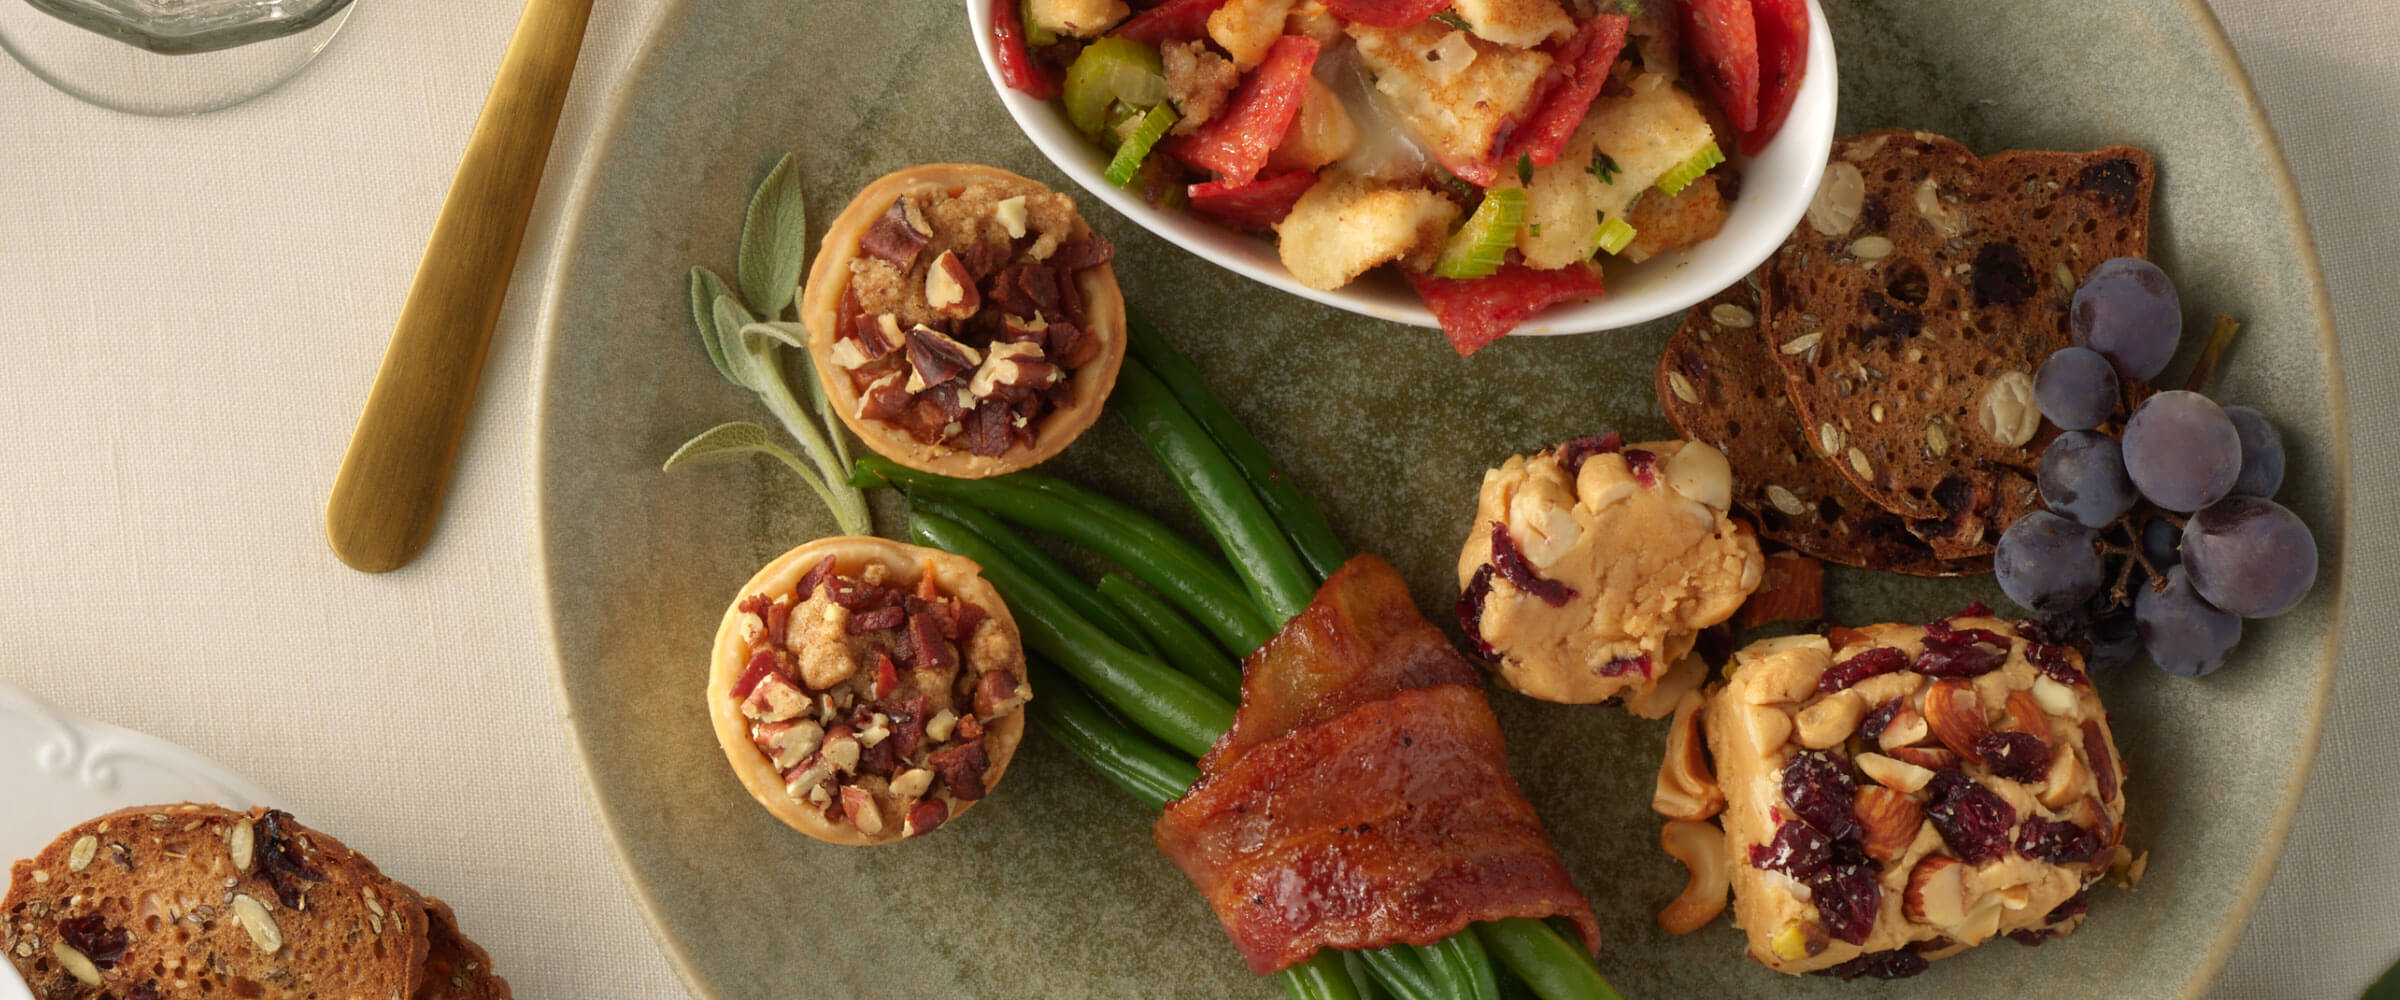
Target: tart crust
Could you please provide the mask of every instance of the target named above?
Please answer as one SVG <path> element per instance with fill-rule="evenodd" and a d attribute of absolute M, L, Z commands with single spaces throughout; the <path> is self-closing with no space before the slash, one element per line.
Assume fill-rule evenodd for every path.
<path fill-rule="evenodd" d="M 1055 456 L 1098 419 L 1126 352 L 1125 304 L 1111 264 L 1105 262 L 1075 273 L 1085 307 L 1089 335 L 1097 339 L 1101 353 L 1071 372 L 1072 402 L 1040 416 L 1033 441 L 999 456 L 983 456 L 939 443 L 921 444 L 898 426 L 858 416 L 859 396 L 831 354 L 842 320 L 837 314 L 863 236 L 900 196 L 920 192 L 957 193 L 972 184 L 990 182 L 1038 183 L 1008 171 L 977 164 L 924 164 L 891 173 L 865 187 L 831 223 L 802 289 L 801 317 L 809 332 L 809 351 L 819 381 L 842 422 L 877 453 L 912 469 L 959 478 L 982 478 L 1030 467 Z M 1078 217 L 1078 237 L 1090 235 L 1088 223 Z"/>
<path fill-rule="evenodd" d="M 870 536 L 835 536 L 806 543 L 767 563 L 741 588 L 723 618 L 712 648 L 706 700 L 716 738 L 736 776 L 761 806 L 785 824 L 816 839 L 845 846 L 866 846 L 903 840 L 902 824 L 892 822 L 881 834 L 869 836 L 848 823 L 830 823 L 820 811 L 787 795 L 783 776 L 752 742 L 748 722 L 731 691 L 747 667 L 750 649 L 742 634 L 740 598 L 759 593 L 788 594 L 809 569 L 829 555 L 835 558 L 835 573 L 851 577 L 875 562 L 885 566 L 896 582 L 911 584 L 930 573 L 942 593 L 977 605 L 1004 628 L 1012 641 L 1021 642 L 1020 633 L 1008 609 L 971 560 L 948 553 Z M 987 788 L 998 785 L 1025 730 L 1025 712 L 1019 708 L 988 724 L 984 737 L 989 763 L 983 777 Z M 982 799 L 955 801 L 947 822 L 952 822 Z"/>

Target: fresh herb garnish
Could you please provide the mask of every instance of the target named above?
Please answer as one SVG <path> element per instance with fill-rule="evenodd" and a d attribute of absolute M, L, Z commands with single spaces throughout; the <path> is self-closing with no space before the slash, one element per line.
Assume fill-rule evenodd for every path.
<path fill-rule="evenodd" d="M 1533 168 L 1529 153 L 1521 153 L 1517 166 L 1517 175 L 1523 185 L 1530 186 L 1532 178 Z"/>
<path fill-rule="evenodd" d="M 666 469 L 745 454 L 770 454 L 789 467 L 823 500 L 844 534 L 869 534 L 873 531 L 862 491 L 848 484 L 850 460 L 847 439 L 813 370 L 804 374 L 810 406 L 805 411 L 788 383 L 779 346 L 805 347 L 806 328 L 787 320 L 807 258 L 805 198 L 795 174 L 795 159 L 787 153 L 763 181 L 749 204 L 735 262 L 740 292 L 704 266 L 691 269 L 690 295 L 694 321 L 710 361 L 728 381 L 755 392 L 807 455 L 813 468 L 767 440 L 764 429 L 749 423 L 723 424 L 694 438 L 667 460 Z"/>
<path fill-rule="evenodd" d="M 1595 151 L 1595 159 L 1589 168 L 1590 172 L 1604 184 L 1613 184 L 1613 178 L 1622 169 L 1610 155 L 1603 152 Z"/>
<path fill-rule="evenodd" d="M 1644 11 L 1643 5 L 1637 0 L 1617 0 L 1617 6 L 1622 13 L 1630 17 L 1639 17 L 1643 15 Z"/>
<path fill-rule="evenodd" d="M 1470 23 L 1453 11 L 1444 11 L 1431 15 L 1431 19 L 1461 31 L 1471 31 L 1472 27 Z"/>

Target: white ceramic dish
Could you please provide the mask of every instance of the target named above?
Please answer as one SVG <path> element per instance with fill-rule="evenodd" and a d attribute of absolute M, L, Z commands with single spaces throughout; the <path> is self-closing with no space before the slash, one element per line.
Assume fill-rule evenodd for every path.
<path fill-rule="evenodd" d="M 1636 264 L 1613 262 L 1607 267 L 1608 294 L 1600 299 L 1551 307 L 1518 327 L 1513 335 L 1573 334 L 1618 329 L 1678 313 L 1745 276 L 1764 262 L 1800 222 L 1822 176 L 1835 126 L 1837 74 L 1832 38 L 1818 0 L 1807 0 L 1811 21 L 1806 75 L 1783 129 L 1757 156 L 1733 156 L 1743 172 L 1742 190 L 1720 235 L 1696 247 Z M 1108 183 L 1102 175 L 1108 157 L 1073 128 L 1056 102 L 1040 100 L 1008 87 L 1000 79 L 991 22 L 994 0 L 967 0 L 968 17 L 985 73 L 1012 118 L 1043 154 L 1079 185 L 1129 219 L 1200 258 L 1277 289 L 1368 317 L 1426 327 L 1439 325 L 1409 287 L 1383 269 L 1330 292 L 1303 286 L 1282 266 L 1272 241 L 1227 230 L 1187 213 L 1153 208 L 1137 194 Z"/>
<path fill-rule="evenodd" d="M 272 798 L 263 790 L 196 753 L 146 734 L 72 716 L 17 688 L 0 683 L 0 804 L 0 865 L 36 855 L 66 829 L 95 816 L 130 806 L 196 801 L 241 808 L 271 804 Z M 31 997 L 11 970 L 0 974 L 0 1000 Z"/>

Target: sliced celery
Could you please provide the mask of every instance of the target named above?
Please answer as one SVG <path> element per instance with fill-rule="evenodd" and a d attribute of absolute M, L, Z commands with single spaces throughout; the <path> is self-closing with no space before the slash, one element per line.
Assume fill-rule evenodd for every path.
<path fill-rule="evenodd" d="M 1057 34 L 1039 25 L 1033 15 L 1032 0 L 1022 0 L 1020 7 L 1020 21 L 1024 30 L 1024 40 L 1029 46 L 1037 48 L 1057 44 L 1060 40 Z"/>
<path fill-rule="evenodd" d="M 1655 184 L 1658 189 L 1671 197 L 1675 195 L 1725 160 L 1724 154 L 1716 143 L 1712 141 L 1690 158 L 1667 171 Z"/>
<path fill-rule="evenodd" d="M 1435 277 L 1456 279 L 1486 277 L 1497 271 L 1516 242 L 1518 232 L 1523 222 L 1527 196 L 1522 188 L 1495 188 L 1485 192 L 1483 200 L 1459 231 L 1451 237 L 1433 268 Z"/>
<path fill-rule="evenodd" d="M 1062 102 L 1072 123 L 1085 134 L 1098 136 L 1105 125 L 1110 105 L 1119 101 L 1143 109 L 1164 103 L 1168 95 L 1160 55 L 1148 44 L 1113 36 L 1093 40 L 1081 52 L 1066 73 L 1062 90 Z"/>
<path fill-rule="evenodd" d="M 1597 236 L 1598 249 L 1611 255 L 1620 254 L 1637 236 L 1637 230 L 1620 218 L 1606 217 L 1602 219 Z"/>
<path fill-rule="evenodd" d="M 1104 173 L 1107 180 L 1120 187 L 1126 187 L 1135 179 L 1152 149 L 1168 132 L 1178 118 L 1169 105 L 1163 103 L 1152 108 L 1144 115 L 1118 148 Z"/>

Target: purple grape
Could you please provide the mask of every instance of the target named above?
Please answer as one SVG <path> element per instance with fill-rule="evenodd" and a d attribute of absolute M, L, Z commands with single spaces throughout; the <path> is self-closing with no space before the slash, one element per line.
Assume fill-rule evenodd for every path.
<path fill-rule="evenodd" d="M 2142 641 L 2154 663 L 2167 672 L 2184 677 L 2201 677 L 2221 667 L 2229 651 L 2241 639 L 2242 620 L 2213 606 L 2193 590 L 2182 566 L 2169 571 L 2164 589 L 2141 588 L 2136 595 L 2134 610 Z"/>
<path fill-rule="evenodd" d="M 2071 327 L 2075 345 L 2091 348 L 2109 359 L 2122 379 L 2147 381 L 2164 369 L 2175 353 L 2181 337 L 2182 320 L 2178 296 L 2171 280 L 2155 265 L 2137 258 L 2113 258 L 2095 267 L 2072 297 Z"/>
<path fill-rule="evenodd" d="M 2127 422 L 2121 446 L 2130 478 L 2144 497 L 2169 510 L 2183 512 L 2197 511 L 2229 495 L 2242 467 L 2240 433 L 2217 404 L 2195 392 L 2177 390 L 2158 393 L 2144 402 Z"/>
<path fill-rule="evenodd" d="M 2164 518 L 2153 518 L 2144 524 L 2140 540 L 2143 553 L 2150 564 L 2161 572 L 2181 563 L 2180 546 L 2183 535 L 2182 529 Z"/>
<path fill-rule="evenodd" d="M 2082 347 L 2069 347 L 2055 351 L 2034 374 L 2034 397 L 2038 408 L 2054 425 L 2067 430 L 2089 430 L 2105 422 L 2115 409 L 2118 399 L 2118 377 L 2110 361 L 2095 351 Z"/>
<path fill-rule="evenodd" d="M 2089 626 L 2090 651 L 2087 657 L 2087 668 L 2094 670 L 2114 669 L 2130 662 L 2142 653 L 2143 643 L 2136 618 L 2131 609 L 2121 609 L 2101 616 Z"/>
<path fill-rule="evenodd" d="M 2249 406 L 2224 406 L 2226 415 L 2236 428 L 2242 446 L 2242 465 L 2231 494 L 2270 498 L 2278 491 L 2284 475 L 2285 453 L 2279 433 L 2260 411 Z"/>
<path fill-rule="evenodd" d="M 2058 614 L 2073 610 L 2099 589 L 2103 581 L 2103 566 L 2095 545 L 2098 536 L 2093 529 L 2048 511 L 2032 511 L 2009 526 L 1996 543 L 1993 561 L 1998 584 L 2011 600 L 2042 615 Z"/>
<path fill-rule="evenodd" d="M 2086 430 L 2076 430 L 2060 435 L 2047 446 L 2038 465 L 2037 485 L 2044 504 L 2050 509 L 2089 527 L 2099 528 L 2109 525 L 2131 508 L 2137 498 L 2132 481 L 2127 474 L 2120 443 L 2110 436 Z"/>
<path fill-rule="evenodd" d="M 2311 531 L 2295 514 L 2271 500 L 2240 495 L 2219 502 L 2195 514 L 2186 526 L 2181 547 L 2182 569 L 2188 571 L 2195 590 L 2213 605 L 2245 618 L 2267 618 L 2282 614 L 2298 604 L 2314 585 L 2319 556 Z"/>

